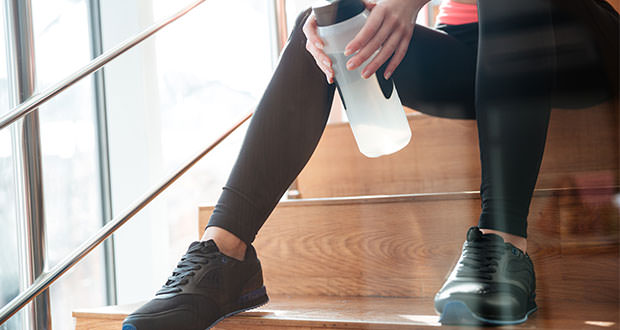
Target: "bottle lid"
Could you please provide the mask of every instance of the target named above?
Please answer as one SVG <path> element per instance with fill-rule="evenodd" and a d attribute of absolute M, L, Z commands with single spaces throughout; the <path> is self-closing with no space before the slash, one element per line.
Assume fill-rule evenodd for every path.
<path fill-rule="evenodd" d="M 347 20 L 360 14 L 365 10 L 365 4 L 360 0 L 332 0 L 328 5 L 312 7 L 317 21 L 318 26 L 326 26 L 335 24 Z"/>

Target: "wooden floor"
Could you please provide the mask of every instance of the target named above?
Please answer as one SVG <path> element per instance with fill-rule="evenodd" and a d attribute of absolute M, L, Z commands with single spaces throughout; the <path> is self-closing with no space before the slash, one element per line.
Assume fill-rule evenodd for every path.
<path fill-rule="evenodd" d="M 428 298 L 333 297 L 302 297 L 278 295 L 271 297 L 270 303 L 258 309 L 237 315 L 221 322 L 214 330 L 247 330 L 251 329 L 296 330 L 330 329 L 334 330 L 355 329 L 391 330 L 410 329 L 427 329 L 439 326 L 438 317 L 434 310 L 432 299 Z M 598 304 L 571 302 L 554 306 L 553 313 L 548 313 L 544 303 L 539 304 L 539 310 L 533 314 L 527 322 L 516 326 L 505 326 L 500 329 L 618 329 L 620 308 L 617 304 Z M 98 330 L 119 329 L 123 319 L 139 305 L 137 304 L 76 311 L 72 314 L 78 319 L 76 330 Z M 443 329 L 451 329 L 459 327 L 443 327 Z M 477 327 L 464 327 L 469 330 Z"/>

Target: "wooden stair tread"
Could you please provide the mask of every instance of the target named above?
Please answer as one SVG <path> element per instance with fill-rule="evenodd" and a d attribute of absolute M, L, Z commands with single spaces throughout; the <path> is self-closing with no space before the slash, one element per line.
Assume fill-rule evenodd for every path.
<path fill-rule="evenodd" d="M 340 123 L 328 125 L 312 157 L 298 177 L 297 188 L 302 198 L 436 192 L 480 190 L 480 167 L 477 129 L 475 121 L 438 118 L 422 114 L 408 115 L 413 134 L 411 143 L 402 150 L 394 154 L 373 159 L 364 157 L 358 150 L 348 123 Z M 618 184 L 619 152 L 618 110 L 616 105 L 609 103 L 583 110 L 557 110 L 552 112 L 544 155 L 536 188 L 579 187 L 593 182 L 611 184 Z"/>
<path fill-rule="evenodd" d="M 279 295 L 273 295 L 269 303 L 263 307 L 234 316 L 219 323 L 213 330 L 270 329 L 312 330 L 317 329 L 374 329 L 378 330 L 407 329 L 423 329 L 439 326 L 438 317 L 435 312 L 431 298 L 344 297 L 311 296 L 307 297 Z M 529 321 L 523 324 L 503 328 L 520 329 L 542 328 L 549 329 L 578 329 L 591 328 L 601 329 L 601 325 L 612 328 L 618 326 L 618 303 L 596 304 L 578 302 L 564 302 L 549 311 L 544 304 L 539 304 L 539 310 L 531 316 Z M 73 316 L 78 320 L 76 330 L 87 329 L 82 326 L 87 319 L 100 321 L 100 326 L 88 328 L 99 330 L 118 329 L 123 319 L 140 304 L 132 304 L 74 311 Z M 449 330 L 453 327 L 443 327 Z"/>
<path fill-rule="evenodd" d="M 93 308 L 76 309 L 72 313 L 73 317 L 86 318 L 100 318 L 114 320 L 123 320 L 127 315 L 135 310 L 145 303 L 143 302 L 128 304 L 116 305 Z"/>

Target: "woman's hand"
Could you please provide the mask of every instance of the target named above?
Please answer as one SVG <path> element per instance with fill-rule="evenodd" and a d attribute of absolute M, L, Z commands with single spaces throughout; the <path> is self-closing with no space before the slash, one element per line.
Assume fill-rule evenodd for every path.
<path fill-rule="evenodd" d="M 306 21 L 302 29 L 307 39 L 306 44 L 306 49 L 314 58 L 317 65 L 325 74 L 329 84 L 333 83 L 334 73 L 332 66 L 331 60 L 323 51 L 324 44 L 317 32 L 318 25 L 313 11 Z"/>
<path fill-rule="evenodd" d="M 377 55 L 362 71 L 362 77 L 368 78 L 393 55 L 393 56 L 385 71 L 384 77 L 388 79 L 405 56 L 412 36 L 418 11 L 429 0 L 382 0 L 377 3 L 365 1 L 366 7 L 371 11 L 363 28 L 345 48 L 345 55 L 348 56 L 357 52 L 347 63 L 347 69 L 352 70 L 357 68 L 380 49 Z M 332 84 L 334 75 L 331 65 L 331 61 L 322 49 L 324 45 L 317 32 L 317 24 L 313 13 L 305 23 L 303 30 L 307 38 L 306 48 L 313 56 L 317 64 L 326 75 L 328 82 Z"/>
<path fill-rule="evenodd" d="M 410 43 L 418 12 L 427 1 L 413 0 L 383 0 L 374 5 L 363 28 L 345 48 L 345 57 L 357 52 L 347 63 L 347 69 L 352 70 L 360 66 L 378 50 L 381 49 L 369 64 L 362 70 L 362 77 L 368 78 L 392 56 L 383 76 L 388 79 L 405 56 Z"/>

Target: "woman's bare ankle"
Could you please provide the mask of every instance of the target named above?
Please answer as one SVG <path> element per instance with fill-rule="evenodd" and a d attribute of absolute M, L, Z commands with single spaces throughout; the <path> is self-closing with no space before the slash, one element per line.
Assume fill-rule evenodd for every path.
<path fill-rule="evenodd" d="M 505 242 L 510 243 L 525 253 L 527 252 L 527 239 L 523 237 L 503 232 L 491 229 L 486 229 L 480 228 L 483 234 L 496 234 L 500 236 L 504 239 Z"/>
<path fill-rule="evenodd" d="M 203 241 L 213 239 L 218 247 L 221 253 L 238 260 L 243 261 L 245 256 L 246 249 L 247 247 L 245 242 L 244 242 L 232 233 L 220 227 L 210 226 L 205 231 L 201 239 Z"/>

